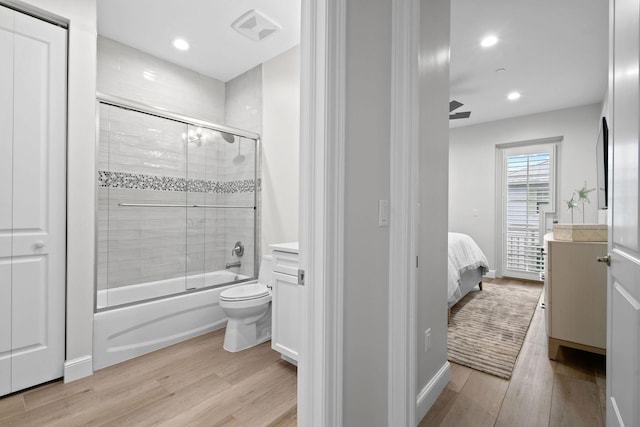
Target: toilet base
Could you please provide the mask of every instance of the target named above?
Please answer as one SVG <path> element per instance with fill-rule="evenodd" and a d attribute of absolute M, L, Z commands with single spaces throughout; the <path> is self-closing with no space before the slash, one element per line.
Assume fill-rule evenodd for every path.
<path fill-rule="evenodd" d="M 266 314 L 256 321 L 247 322 L 247 319 L 229 318 L 225 334 L 223 348 L 230 352 L 237 352 L 257 345 L 271 339 L 271 310 L 270 307 Z"/>

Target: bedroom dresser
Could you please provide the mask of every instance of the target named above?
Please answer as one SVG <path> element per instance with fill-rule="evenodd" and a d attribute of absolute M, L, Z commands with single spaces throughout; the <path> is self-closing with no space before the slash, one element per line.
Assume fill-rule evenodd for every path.
<path fill-rule="evenodd" d="M 544 236 L 545 269 L 544 280 L 545 321 L 548 340 L 549 358 L 555 360 L 560 346 L 564 346 L 606 355 L 606 306 L 607 266 L 596 259 L 607 255 L 607 242 L 562 241 L 554 239 L 552 232 Z"/>

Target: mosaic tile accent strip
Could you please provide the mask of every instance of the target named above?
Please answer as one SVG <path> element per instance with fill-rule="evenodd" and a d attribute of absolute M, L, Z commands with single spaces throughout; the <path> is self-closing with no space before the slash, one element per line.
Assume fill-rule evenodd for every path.
<path fill-rule="evenodd" d="M 239 180 L 225 182 L 190 179 L 171 177 L 108 171 L 100 170 L 98 173 L 98 186 L 108 188 L 134 189 L 164 191 L 176 191 L 181 192 L 185 191 L 206 193 L 223 194 L 229 194 L 253 192 L 255 180 L 251 179 Z M 261 179 L 257 179 L 257 191 L 261 191 Z"/>

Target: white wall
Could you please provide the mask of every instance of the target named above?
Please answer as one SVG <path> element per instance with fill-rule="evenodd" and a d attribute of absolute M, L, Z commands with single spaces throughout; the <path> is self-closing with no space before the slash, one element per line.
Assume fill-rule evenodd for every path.
<path fill-rule="evenodd" d="M 299 169 L 300 75 L 300 56 L 299 47 L 297 46 L 263 64 L 263 123 L 262 146 L 263 150 L 262 161 L 262 253 L 266 254 L 272 252 L 267 245 L 298 240 L 298 191 Z"/>
<path fill-rule="evenodd" d="M 491 270 L 496 268 L 496 234 L 495 215 L 496 186 L 495 167 L 496 145 L 501 144 L 561 136 L 562 140 L 558 145 L 558 191 L 556 208 L 560 222 L 571 222 L 571 217 L 564 201 L 570 199 L 572 191 L 581 188 L 586 180 L 589 188 L 596 187 L 596 169 L 595 146 L 598 134 L 602 105 L 598 103 L 585 106 L 542 113 L 470 126 L 451 129 L 450 134 L 449 183 L 449 230 L 471 235 L 487 256 Z M 585 219 L 587 223 L 597 223 L 597 199 L 594 191 L 591 195 L 591 204 L 586 204 Z M 582 214 L 576 211 L 573 222 L 582 223 Z M 473 209 L 479 210 L 474 217 Z"/>
<path fill-rule="evenodd" d="M 65 380 L 72 379 L 91 374 L 92 332 L 94 289 L 94 247 L 95 219 L 94 204 L 95 182 L 95 110 L 96 54 L 96 0 L 26 0 L 7 2 L 21 9 L 29 9 L 38 14 L 42 12 L 59 17 L 68 22 L 69 29 L 68 76 L 68 97 L 67 224 L 67 320 Z"/>
<path fill-rule="evenodd" d="M 346 2 L 345 141 L 344 248 L 344 305 L 343 424 L 347 426 L 371 426 L 386 425 L 388 412 L 388 359 L 389 349 L 388 332 L 389 316 L 388 303 L 389 281 L 389 229 L 378 227 L 378 200 L 390 198 L 391 74 L 391 3 L 383 0 L 355 0 Z M 448 380 L 446 332 L 446 297 L 447 195 L 446 188 L 448 165 L 448 114 L 447 109 L 449 70 L 449 0 L 421 0 L 420 83 L 420 199 L 422 204 L 419 246 L 421 264 L 418 279 L 417 350 L 424 349 L 424 329 L 431 328 L 432 348 L 426 353 L 422 350 L 417 354 L 418 374 L 416 395 L 425 391 L 429 396 L 421 401 L 417 416 L 423 416 Z M 441 187 L 421 183 L 438 182 Z"/>
<path fill-rule="evenodd" d="M 420 99 L 420 123 L 419 198 L 421 206 L 419 247 L 418 251 L 419 259 L 417 307 L 417 389 L 418 397 L 417 422 L 423 417 L 449 378 L 447 355 L 447 289 L 447 212 L 448 136 L 448 111 L 443 107 L 449 102 L 449 86 L 450 0 L 421 0 Z M 431 348 L 425 353 L 424 337 L 426 329 L 431 329 Z"/>
<path fill-rule="evenodd" d="M 369 426 L 384 425 L 387 418 L 387 399 L 388 323 L 389 228 L 378 227 L 378 200 L 390 198 L 390 171 L 389 152 L 390 148 L 391 20 L 391 2 L 383 0 L 355 0 L 346 2 L 345 141 L 344 247 L 344 322 L 343 407 L 344 413 L 343 426 Z"/>
<path fill-rule="evenodd" d="M 224 124 L 228 126 L 250 131 L 258 133 L 262 133 L 263 119 L 263 81 L 262 65 L 259 65 L 239 75 L 225 83 L 225 117 Z"/>

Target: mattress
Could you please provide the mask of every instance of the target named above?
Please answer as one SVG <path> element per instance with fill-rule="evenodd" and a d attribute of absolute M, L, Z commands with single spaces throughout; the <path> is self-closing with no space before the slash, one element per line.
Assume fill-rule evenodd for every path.
<path fill-rule="evenodd" d="M 448 237 L 448 307 L 451 307 L 479 283 L 482 281 L 482 275 L 488 271 L 488 263 L 485 255 L 475 241 L 469 236 L 465 234 L 449 232 Z"/>

